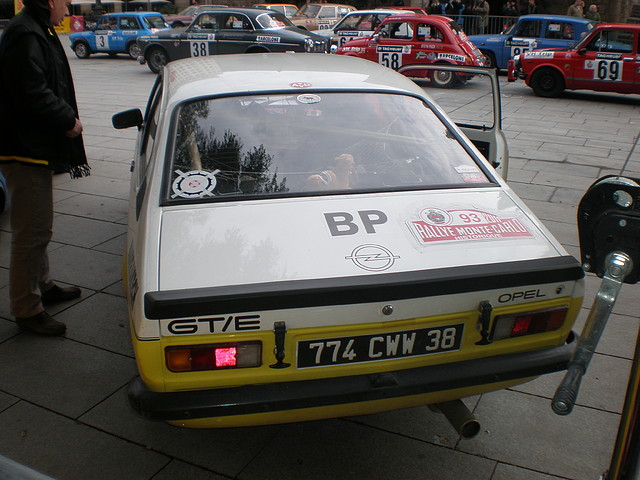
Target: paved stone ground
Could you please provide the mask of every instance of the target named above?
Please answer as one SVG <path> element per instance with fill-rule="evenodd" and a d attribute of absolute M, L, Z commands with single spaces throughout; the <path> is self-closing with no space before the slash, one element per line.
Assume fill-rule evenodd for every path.
<path fill-rule="evenodd" d="M 505 480 L 594 479 L 607 469 L 618 424 L 640 316 L 637 285 L 624 287 L 587 376 L 572 416 L 555 417 L 548 404 L 561 375 L 554 374 L 515 388 L 466 400 L 484 425 L 477 439 L 461 440 L 443 418 L 424 407 L 375 415 L 270 427 L 217 430 L 186 430 L 140 419 L 127 407 L 124 386 L 135 373 L 121 278 L 121 254 L 125 241 L 129 169 L 136 131 L 116 131 L 109 125 L 112 114 L 128 108 L 144 106 L 154 78 L 147 68 L 127 59 L 98 56 L 82 61 L 69 54 L 78 92 L 87 149 L 93 169 L 91 178 L 71 181 L 66 176 L 55 176 L 55 228 L 50 254 L 54 276 L 59 282 L 80 285 L 84 292 L 79 300 L 50 311 L 69 326 L 66 338 L 41 338 L 19 331 L 9 314 L 7 302 L 9 230 L 7 214 L 0 217 L 0 454 L 59 479 L 314 479 L 477 479 Z M 587 187 L 597 178 L 620 169 L 640 128 L 640 103 L 636 97 L 572 92 L 552 101 L 538 98 L 522 84 L 503 84 L 504 126 L 509 138 L 511 154 L 510 184 L 573 255 L 579 255 L 575 218 L 576 206 Z M 589 275 L 585 305 L 576 328 L 580 331 L 600 281 Z M 639 152 L 635 153 L 627 174 L 640 176 Z"/>

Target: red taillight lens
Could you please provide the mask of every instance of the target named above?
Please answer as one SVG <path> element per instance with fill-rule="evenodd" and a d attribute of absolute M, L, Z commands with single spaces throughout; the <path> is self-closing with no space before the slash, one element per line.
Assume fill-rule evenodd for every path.
<path fill-rule="evenodd" d="M 552 331 L 557 330 L 562 326 L 566 318 L 568 311 L 568 307 L 557 307 L 548 309 L 496 316 L 494 320 L 494 327 L 491 339 L 496 340 Z"/>
<path fill-rule="evenodd" d="M 261 365 L 261 342 L 241 342 L 230 344 L 195 345 L 165 348 L 166 366 L 171 372 L 201 371 L 223 369 L 257 367 Z"/>

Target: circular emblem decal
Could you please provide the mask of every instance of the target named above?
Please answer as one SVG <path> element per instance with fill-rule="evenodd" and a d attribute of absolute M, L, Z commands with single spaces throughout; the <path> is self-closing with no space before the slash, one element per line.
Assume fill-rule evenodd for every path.
<path fill-rule="evenodd" d="M 180 197 L 183 198 L 197 198 L 205 196 L 213 196 L 213 191 L 217 184 L 217 180 L 215 176 L 220 170 L 216 170 L 212 172 L 199 170 L 191 171 L 184 173 L 180 170 L 176 170 L 177 177 L 172 184 L 173 193 L 172 198 Z"/>
<path fill-rule="evenodd" d="M 433 225 L 446 225 L 451 223 L 452 219 L 451 215 L 446 211 L 436 208 L 425 208 L 420 213 L 420 218 L 427 223 Z"/>
<path fill-rule="evenodd" d="M 306 104 L 314 104 L 318 103 L 322 100 L 321 99 L 318 95 L 312 94 L 302 94 L 298 96 L 297 95 L 297 100 L 299 103 Z"/>
<path fill-rule="evenodd" d="M 290 86 L 294 88 L 308 88 L 312 86 L 313 85 L 307 82 L 295 82 L 290 84 Z"/>
<path fill-rule="evenodd" d="M 384 271 L 391 267 L 399 256 L 394 255 L 391 251 L 384 247 L 377 245 L 368 244 L 358 246 L 352 251 L 350 256 L 345 257 L 345 259 L 352 260 L 355 265 L 367 271 Z"/>

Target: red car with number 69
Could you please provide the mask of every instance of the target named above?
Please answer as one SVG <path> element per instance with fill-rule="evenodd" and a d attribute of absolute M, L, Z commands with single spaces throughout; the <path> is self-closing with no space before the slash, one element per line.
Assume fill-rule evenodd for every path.
<path fill-rule="evenodd" d="M 605 92 L 628 93 L 640 93 L 640 53 L 638 49 L 640 38 L 640 24 L 600 24 L 574 48 L 538 50 L 516 56 L 509 70 L 509 76 L 513 81 L 517 77 L 524 79 L 527 85 L 531 87 L 538 96 L 547 97 L 556 97 L 566 89 L 574 90 L 583 89 Z"/>

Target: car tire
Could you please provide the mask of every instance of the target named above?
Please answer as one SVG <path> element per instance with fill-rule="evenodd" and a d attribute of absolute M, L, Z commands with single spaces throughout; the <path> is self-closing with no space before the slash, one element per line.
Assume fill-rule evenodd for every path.
<path fill-rule="evenodd" d="M 135 60 L 136 59 L 140 56 L 141 56 L 141 50 L 140 48 L 134 40 L 127 45 L 127 52 L 130 57 Z"/>
<path fill-rule="evenodd" d="M 89 57 L 91 52 L 89 46 L 84 42 L 77 42 L 73 47 L 74 52 L 77 57 L 81 59 L 85 59 Z"/>
<path fill-rule="evenodd" d="M 486 62 L 485 67 L 487 68 L 497 68 L 497 65 L 496 58 L 493 52 L 485 50 L 481 50 L 481 53 L 485 56 L 487 64 Z"/>
<path fill-rule="evenodd" d="M 434 87 L 443 88 L 453 88 L 458 82 L 457 76 L 455 72 L 434 70 L 435 71 L 430 72 L 430 77 L 431 82 Z"/>
<path fill-rule="evenodd" d="M 169 62 L 168 56 L 166 52 L 163 48 L 159 47 L 152 47 L 146 54 L 146 62 L 150 69 L 153 73 L 157 73 Z"/>
<path fill-rule="evenodd" d="M 541 97 L 550 98 L 559 96 L 561 92 L 565 89 L 564 80 L 561 74 L 557 70 L 550 68 L 541 68 L 533 73 L 531 78 L 530 85 L 534 91 L 535 94 Z"/>

